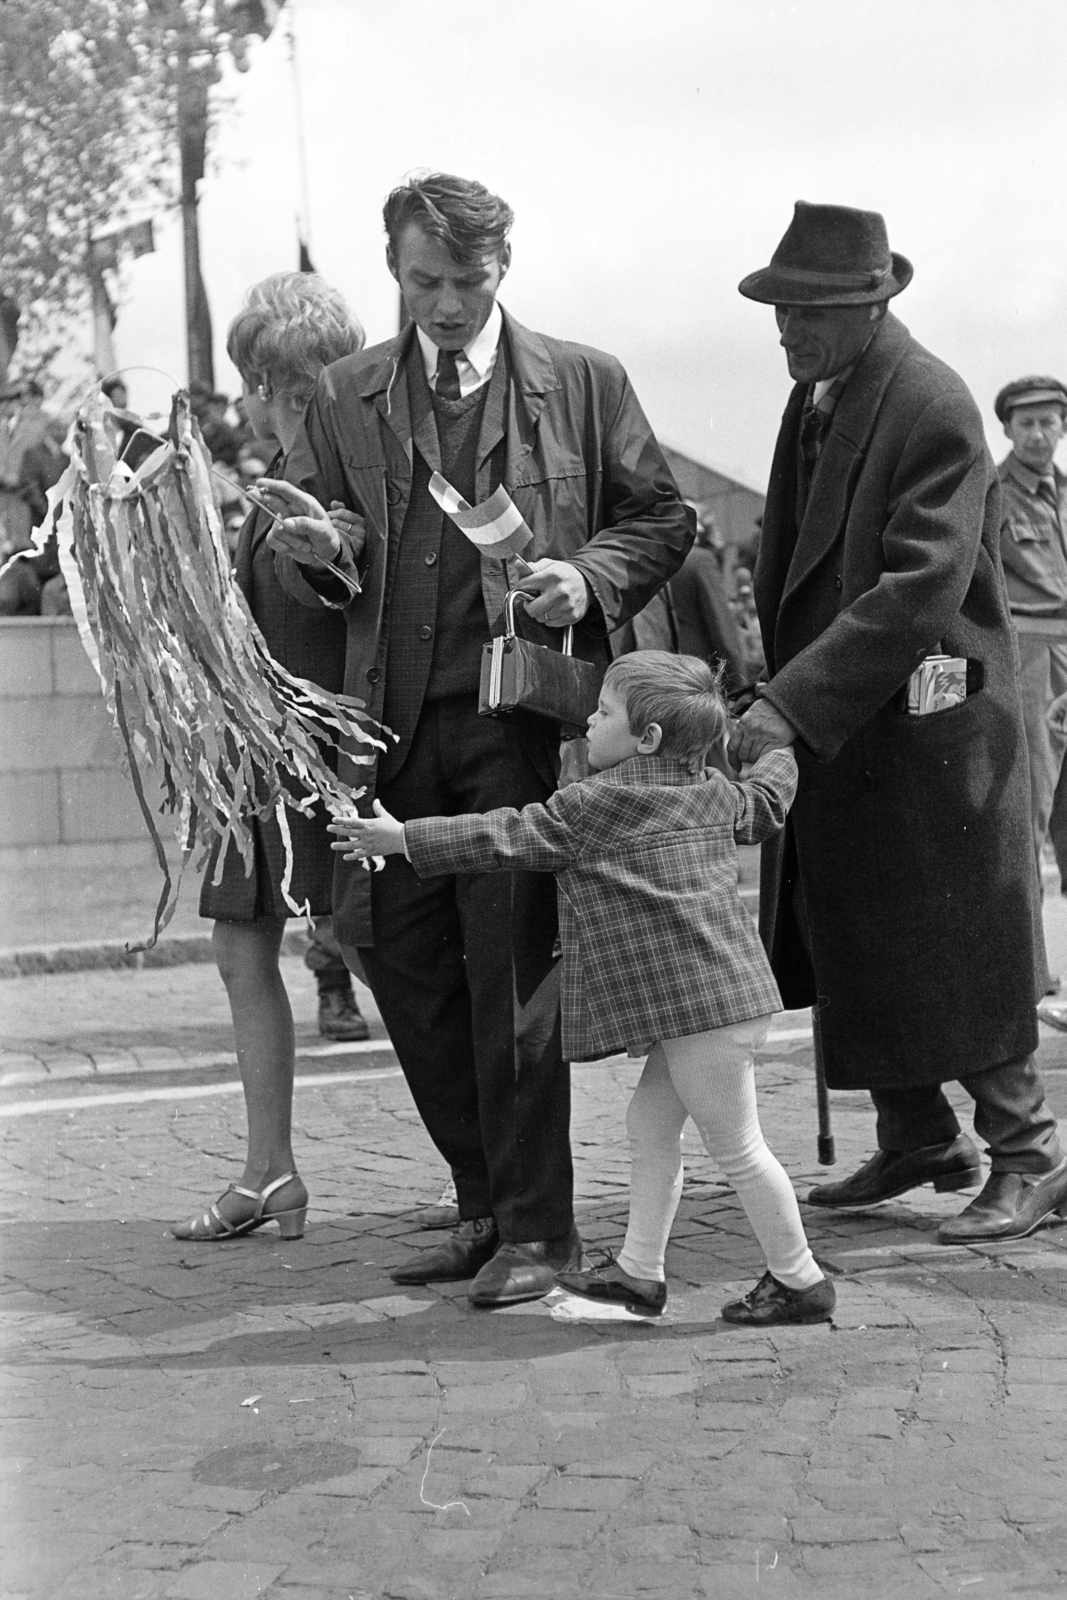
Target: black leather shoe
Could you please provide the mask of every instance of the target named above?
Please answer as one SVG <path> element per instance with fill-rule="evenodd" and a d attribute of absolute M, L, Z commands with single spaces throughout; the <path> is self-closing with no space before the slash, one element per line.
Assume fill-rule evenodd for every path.
<path fill-rule="evenodd" d="M 808 1204 L 838 1208 L 862 1208 L 896 1196 L 925 1183 L 932 1183 L 937 1192 L 957 1190 L 977 1183 L 981 1175 L 979 1155 L 971 1140 L 961 1133 L 950 1143 L 930 1146 L 908 1152 L 880 1150 L 850 1177 L 837 1183 L 820 1185 L 811 1190 L 807 1198 Z"/>
<path fill-rule="evenodd" d="M 359 1010 L 352 990 L 327 989 L 319 992 L 318 1019 L 318 1030 L 321 1036 L 337 1041 L 349 1042 L 367 1040 L 370 1036 L 370 1026 Z"/>
<path fill-rule="evenodd" d="M 562 1272 L 555 1274 L 558 1286 L 573 1294 L 592 1300 L 624 1305 L 629 1312 L 640 1315 L 661 1315 L 666 1304 L 667 1294 L 665 1282 L 636 1278 L 625 1272 L 610 1256 L 607 1261 L 586 1271 Z"/>
<path fill-rule="evenodd" d="M 944 1244 L 975 1243 L 1026 1237 L 1043 1224 L 1058 1218 L 1067 1220 L 1067 1157 L 1053 1171 L 1045 1175 L 995 1171 L 991 1172 L 980 1194 L 956 1217 L 942 1224 L 938 1231 L 938 1241 Z"/>
<path fill-rule="evenodd" d="M 393 1281 L 400 1284 L 421 1284 L 439 1281 L 454 1281 L 473 1277 L 494 1255 L 500 1242 L 494 1219 L 490 1217 L 461 1222 L 442 1243 L 433 1249 L 422 1252 L 389 1274 Z"/>
<path fill-rule="evenodd" d="M 826 1278 L 806 1290 L 796 1290 L 783 1285 L 768 1271 L 751 1292 L 739 1300 L 727 1303 L 721 1310 L 722 1319 L 733 1324 L 762 1327 L 786 1323 L 805 1324 L 831 1320 L 836 1304 L 836 1292 L 832 1283 Z"/>
<path fill-rule="evenodd" d="M 548 1240 L 518 1243 L 502 1242 L 492 1258 L 478 1273 L 468 1292 L 472 1304 L 483 1307 L 512 1304 L 542 1297 L 555 1287 L 557 1272 L 581 1268 L 582 1241 L 575 1226 L 568 1233 Z"/>

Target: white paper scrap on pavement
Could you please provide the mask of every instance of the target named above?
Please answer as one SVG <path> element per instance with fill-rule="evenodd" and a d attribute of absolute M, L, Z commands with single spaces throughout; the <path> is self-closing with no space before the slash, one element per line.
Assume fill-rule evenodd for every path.
<path fill-rule="evenodd" d="M 663 1317 L 652 1314 L 638 1314 L 630 1311 L 626 1306 L 612 1302 L 591 1300 L 581 1296 L 563 1293 L 559 1300 L 549 1297 L 550 1314 L 553 1319 L 563 1322 L 600 1322 L 607 1321 L 640 1323 L 661 1322 Z"/>
<path fill-rule="evenodd" d="M 503 559 L 520 556 L 532 540 L 532 533 L 504 486 L 500 485 L 489 498 L 473 508 L 440 473 L 434 472 L 429 483 L 430 492 L 437 503 L 453 522 L 482 553 Z"/>

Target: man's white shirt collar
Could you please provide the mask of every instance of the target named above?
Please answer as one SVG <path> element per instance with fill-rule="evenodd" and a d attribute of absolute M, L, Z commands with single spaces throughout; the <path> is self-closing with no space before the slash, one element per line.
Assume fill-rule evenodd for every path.
<path fill-rule="evenodd" d="M 502 328 L 502 314 L 498 303 L 494 301 L 492 310 L 484 326 L 472 342 L 456 355 L 461 397 L 465 397 L 489 381 L 495 368 Z M 422 355 L 425 373 L 429 387 L 435 391 L 439 349 L 420 327 L 416 331 Z"/>

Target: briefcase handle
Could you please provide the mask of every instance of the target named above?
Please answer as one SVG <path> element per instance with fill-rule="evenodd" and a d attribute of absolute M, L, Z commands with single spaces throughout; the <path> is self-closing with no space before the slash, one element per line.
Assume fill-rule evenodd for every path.
<path fill-rule="evenodd" d="M 511 639 L 516 637 L 515 616 L 515 605 L 520 598 L 528 602 L 538 596 L 520 589 L 508 590 L 504 603 L 504 615 L 505 637 Z M 563 630 L 562 655 L 571 656 L 573 651 L 573 623 Z"/>

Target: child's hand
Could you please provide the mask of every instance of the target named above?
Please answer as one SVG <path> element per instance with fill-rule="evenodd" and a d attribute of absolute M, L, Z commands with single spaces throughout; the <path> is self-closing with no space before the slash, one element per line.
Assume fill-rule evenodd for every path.
<path fill-rule="evenodd" d="M 330 823 L 327 831 L 344 836 L 332 843 L 331 849 L 342 854 L 345 861 L 355 861 L 370 857 L 404 853 L 404 826 L 388 813 L 379 800 L 374 800 L 373 805 L 375 816 L 370 818 L 354 816 L 336 818 Z"/>
<path fill-rule="evenodd" d="M 1049 707 L 1046 715 L 1049 728 L 1060 735 L 1067 733 L 1067 694 L 1063 694 L 1053 700 Z"/>

